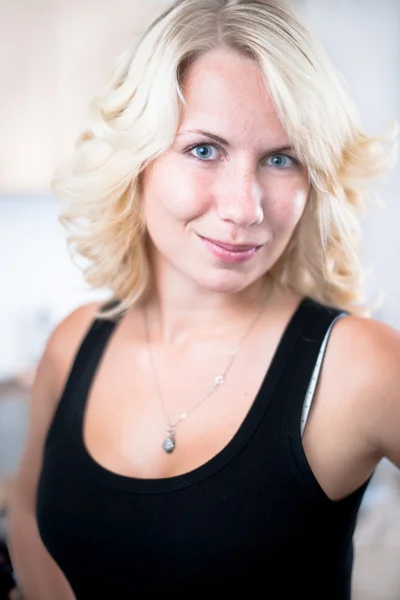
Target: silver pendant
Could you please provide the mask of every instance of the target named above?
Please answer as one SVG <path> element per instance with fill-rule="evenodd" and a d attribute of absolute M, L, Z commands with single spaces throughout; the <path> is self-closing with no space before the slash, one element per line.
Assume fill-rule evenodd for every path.
<path fill-rule="evenodd" d="M 175 442 L 175 435 L 173 430 L 170 430 L 167 437 L 166 438 L 163 443 L 163 448 L 166 453 L 171 453 L 174 451 L 176 443 Z"/>

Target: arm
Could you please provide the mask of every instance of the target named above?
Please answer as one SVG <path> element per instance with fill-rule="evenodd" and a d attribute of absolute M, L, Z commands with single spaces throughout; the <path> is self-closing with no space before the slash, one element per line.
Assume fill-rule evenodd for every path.
<path fill-rule="evenodd" d="M 375 364 L 376 384 L 372 387 L 371 402 L 374 407 L 374 413 L 375 417 L 372 422 L 371 437 L 380 456 L 386 458 L 400 469 L 400 332 L 386 325 L 380 324 L 376 327 L 374 338 L 376 351 L 371 370 Z"/>
<path fill-rule="evenodd" d="M 91 304 L 79 308 L 66 318 L 54 331 L 50 337 L 37 369 L 30 399 L 30 420 L 26 446 L 12 487 L 8 509 L 9 535 L 8 545 L 18 585 L 25 600 L 74 600 L 74 595 L 64 575 L 47 551 L 41 540 L 36 521 L 35 509 L 37 485 L 41 467 L 43 447 L 47 431 L 64 386 L 79 344 L 94 315 L 97 305 Z"/>

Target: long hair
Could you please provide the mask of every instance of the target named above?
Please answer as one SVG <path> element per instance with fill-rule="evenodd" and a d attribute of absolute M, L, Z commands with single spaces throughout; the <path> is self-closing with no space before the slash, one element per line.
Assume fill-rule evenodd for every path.
<path fill-rule="evenodd" d="M 370 315 L 364 296 L 365 273 L 360 258 L 361 219 L 366 203 L 369 180 L 385 173 L 395 162 L 397 150 L 397 124 L 384 136 L 369 136 L 363 131 L 358 113 L 346 89 L 346 85 L 322 49 L 288 7 L 278 0 L 179 0 L 153 22 L 133 49 L 121 55 L 106 93 L 91 103 L 87 128 L 78 139 L 75 154 L 69 162 L 55 174 L 52 185 L 56 195 L 68 203 L 59 218 L 66 227 L 72 256 L 84 258 L 82 268 L 85 280 L 92 288 L 108 288 L 119 302 L 111 309 L 103 313 L 104 318 L 118 316 L 148 293 L 151 285 L 151 273 L 146 246 L 146 231 L 141 202 L 141 174 L 148 165 L 171 146 L 177 133 L 181 112 L 185 105 L 182 83 L 186 70 L 200 56 L 215 48 L 228 47 L 253 58 L 261 69 L 279 117 L 299 158 L 308 168 L 311 184 L 310 194 L 303 214 L 285 250 L 268 274 L 279 285 L 355 314 Z"/>

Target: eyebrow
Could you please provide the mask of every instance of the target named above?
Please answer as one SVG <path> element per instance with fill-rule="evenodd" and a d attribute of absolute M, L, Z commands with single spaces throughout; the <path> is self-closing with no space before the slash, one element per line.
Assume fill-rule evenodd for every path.
<path fill-rule="evenodd" d="M 226 147 L 230 147 L 231 145 L 229 142 L 220 136 L 211 132 L 199 129 L 194 129 L 192 130 L 186 130 L 179 133 L 177 137 L 187 134 L 193 133 L 202 135 L 211 139 Z M 269 153 L 280 153 L 290 151 L 294 151 L 294 147 L 290 146 L 285 145 L 287 146 L 271 147 L 264 152 Z"/>

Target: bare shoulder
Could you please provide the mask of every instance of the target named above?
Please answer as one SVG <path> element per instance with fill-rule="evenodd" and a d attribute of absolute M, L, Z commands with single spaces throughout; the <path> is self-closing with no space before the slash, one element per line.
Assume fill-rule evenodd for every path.
<path fill-rule="evenodd" d="M 400 333 L 388 325 L 375 320 L 353 316 L 346 316 L 337 320 L 331 331 L 318 384 L 303 438 L 303 443 L 309 463 L 321 486 L 331 499 L 338 500 L 348 495 L 366 481 L 382 457 L 386 457 L 394 464 L 400 467 Z"/>
<path fill-rule="evenodd" d="M 378 320 L 349 316 L 339 320 L 333 328 L 331 333 L 329 358 L 327 367 L 330 372 L 329 380 L 339 382 L 349 401 L 353 405 L 365 427 L 371 445 L 379 455 L 385 456 L 400 467 L 400 331 Z"/>
<path fill-rule="evenodd" d="M 93 321 L 101 306 L 100 302 L 93 302 L 79 306 L 75 309 L 59 322 L 50 335 L 45 350 L 56 358 L 62 350 L 62 354 L 72 352 L 74 354 L 83 336 Z"/>
<path fill-rule="evenodd" d="M 54 410 L 66 381 L 75 356 L 82 341 L 101 305 L 93 302 L 81 306 L 75 309 L 60 321 L 50 334 L 37 367 L 32 389 L 31 400 L 32 413 L 39 412 L 45 415 L 50 415 Z"/>
<path fill-rule="evenodd" d="M 391 385 L 399 382 L 400 348 L 400 332 L 387 324 L 376 320 L 353 316 L 348 316 L 338 320 L 332 330 L 330 342 L 332 359 L 336 359 L 336 364 L 346 368 L 358 374 L 362 374 L 361 381 L 373 386 L 383 386 L 389 392 Z"/>
<path fill-rule="evenodd" d="M 99 310 L 102 303 L 98 302 L 92 302 L 80 306 L 75 309 L 62 320 L 58 324 L 51 333 L 48 339 L 42 360 L 52 371 L 52 377 L 55 387 L 54 394 L 57 396 L 64 384 L 74 358 L 85 335 L 89 329 Z"/>

